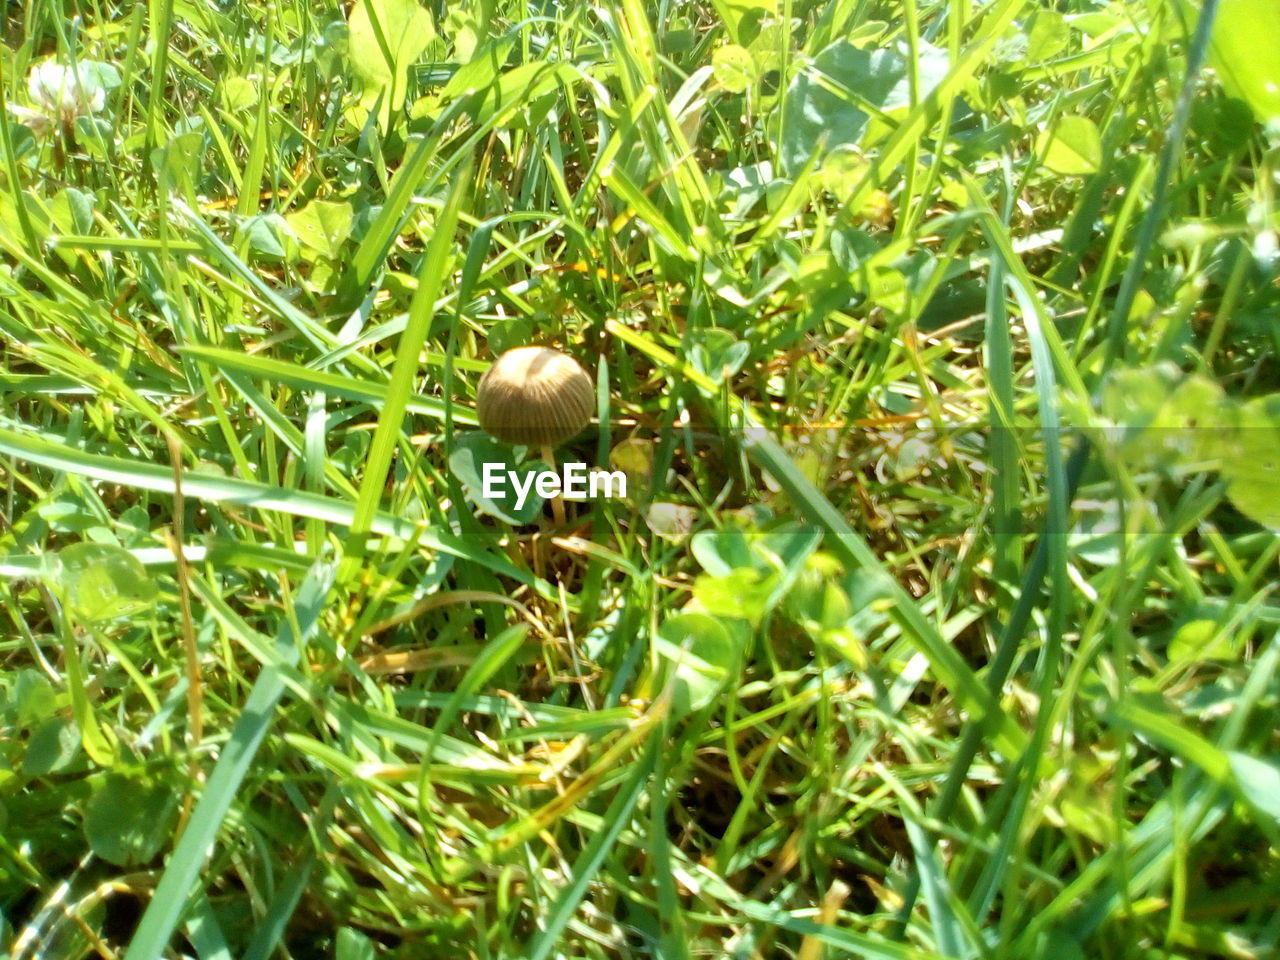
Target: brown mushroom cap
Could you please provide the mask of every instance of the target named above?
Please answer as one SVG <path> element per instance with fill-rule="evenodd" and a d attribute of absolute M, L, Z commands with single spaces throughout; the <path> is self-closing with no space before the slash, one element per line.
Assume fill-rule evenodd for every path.
<path fill-rule="evenodd" d="M 589 423 L 595 407 L 595 388 L 591 378 L 572 357 L 546 347 L 527 346 L 508 350 L 499 357 L 481 378 L 477 390 L 477 413 L 480 426 L 493 437 L 503 442 L 534 447 L 555 446 L 572 438 Z"/>

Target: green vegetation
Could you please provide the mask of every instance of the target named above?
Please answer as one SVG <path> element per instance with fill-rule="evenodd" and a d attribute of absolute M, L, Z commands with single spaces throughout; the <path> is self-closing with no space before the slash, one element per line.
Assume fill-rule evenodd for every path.
<path fill-rule="evenodd" d="M 551 0 L 200 1 L 9 3 L 0 75 L 0 688 L 0 945 L 19 958 L 771 958 L 1268 957 L 1280 947 L 1280 597 L 1279 217 L 1280 11 L 1271 0 L 991 0 L 605 0 L 596 6 Z M 497 444 L 476 429 L 475 384 L 494 356 L 528 342 L 570 352 L 595 377 L 600 421 L 554 454 L 626 472 L 630 497 L 571 505 L 563 525 L 540 499 L 519 510 L 481 495 L 483 463 L 542 470 L 542 452 Z"/>

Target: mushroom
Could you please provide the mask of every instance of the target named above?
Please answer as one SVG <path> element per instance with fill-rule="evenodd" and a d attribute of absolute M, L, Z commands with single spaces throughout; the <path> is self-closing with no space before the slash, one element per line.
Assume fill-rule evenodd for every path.
<path fill-rule="evenodd" d="M 480 427 L 500 442 L 540 448 L 544 460 L 555 470 L 554 447 L 572 438 L 588 425 L 595 407 L 595 388 L 591 378 L 573 357 L 547 347 L 527 346 L 505 351 L 484 374 L 478 384 L 476 409 Z M 565 521 L 562 498 L 558 495 L 551 502 L 557 524 Z"/>

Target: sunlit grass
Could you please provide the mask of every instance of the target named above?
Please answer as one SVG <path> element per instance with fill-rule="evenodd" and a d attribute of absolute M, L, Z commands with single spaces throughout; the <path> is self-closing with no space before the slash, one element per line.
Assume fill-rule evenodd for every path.
<path fill-rule="evenodd" d="M 445 10 L 404 0 L 201 4 L 27 4 L 6 14 L 0 146 L 0 943 L 18 957 L 798 957 L 1266 957 L 1278 944 L 1277 599 L 1276 151 L 1251 111 L 1247 70 L 1229 91 L 1207 70 L 1209 17 L 1161 2 L 762 3 L 541 5 L 484 0 Z M 596 379 L 599 421 L 554 456 L 626 472 L 628 498 L 572 505 L 562 525 L 547 504 L 524 524 L 476 491 L 476 458 L 539 459 L 478 435 L 474 388 L 494 356 L 528 342 L 571 352 Z"/>

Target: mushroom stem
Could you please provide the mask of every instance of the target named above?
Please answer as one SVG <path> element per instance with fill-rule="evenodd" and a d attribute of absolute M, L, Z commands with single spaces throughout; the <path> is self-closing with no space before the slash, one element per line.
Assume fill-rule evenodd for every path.
<path fill-rule="evenodd" d="M 557 492 L 551 501 L 553 516 L 555 522 L 558 527 L 563 527 L 566 523 L 566 516 L 564 504 L 561 494 Z M 552 447 L 543 445 L 541 452 L 544 459 L 553 472 L 557 469 L 556 459 Z"/>

